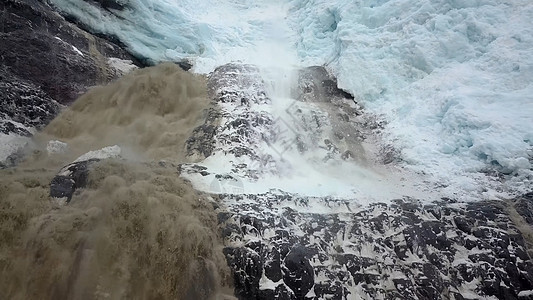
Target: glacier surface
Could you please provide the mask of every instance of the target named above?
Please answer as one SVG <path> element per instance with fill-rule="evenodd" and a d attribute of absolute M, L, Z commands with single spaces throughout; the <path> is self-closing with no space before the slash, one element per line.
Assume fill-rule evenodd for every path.
<path fill-rule="evenodd" d="M 124 1 L 124 10 L 102 9 L 81 0 L 50 0 L 61 10 L 96 32 L 116 37 L 128 47 L 133 54 L 150 62 L 186 60 L 193 62 L 195 72 L 208 73 L 224 63 L 236 61 L 267 67 L 281 67 L 280 75 L 289 67 L 324 65 L 337 76 L 340 87 L 348 91 L 371 113 L 380 115 L 386 123 L 383 141 L 397 150 L 398 166 L 422 175 L 445 196 L 466 200 L 508 197 L 529 190 L 533 176 L 533 3 L 526 0 L 507 1 L 487 0 L 366 0 L 350 1 L 344 0 L 210 1 L 136 0 Z"/>
<path fill-rule="evenodd" d="M 408 168 L 428 174 L 450 195 L 461 198 L 481 195 L 485 198 L 504 196 L 509 193 L 526 191 L 530 186 L 532 177 L 533 117 L 533 4 L 529 1 L 454 0 L 380 1 L 296 1 L 291 16 L 291 24 L 298 26 L 297 52 L 306 64 L 327 64 L 338 77 L 340 87 L 348 90 L 372 112 L 382 114 L 387 123 L 387 141 L 401 152 L 401 159 Z M 498 184 L 505 177 L 505 184 Z"/>

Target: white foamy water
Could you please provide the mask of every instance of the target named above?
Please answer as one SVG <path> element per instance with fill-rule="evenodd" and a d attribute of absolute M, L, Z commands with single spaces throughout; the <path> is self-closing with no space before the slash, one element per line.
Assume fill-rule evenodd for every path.
<path fill-rule="evenodd" d="M 532 181 L 533 131 L 533 61 L 533 5 L 529 0 L 507 1 L 486 0 L 478 1 L 414 0 L 389 1 L 303 0 L 258 2 L 252 1 L 155 1 L 137 0 L 128 2 L 128 10 L 111 12 L 100 10 L 81 0 L 51 0 L 54 4 L 98 32 L 117 36 L 133 53 L 152 62 L 186 59 L 194 63 L 195 72 L 208 73 L 219 65 L 232 61 L 256 64 L 265 69 L 268 83 L 268 68 L 288 69 L 292 66 L 325 65 L 338 77 L 340 86 L 349 91 L 372 113 L 380 114 L 387 123 L 383 140 L 398 150 L 400 162 L 398 166 L 423 179 L 415 181 L 429 189 L 437 189 L 445 196 L 466 200 L 506 197 L 527 191 Z M 273 95 L 281 97 L 279 84 L 286 82 L 284 74 L 277 73 Z M 327 172 L 319 172 L 325 177 L 319 182 L 335 182 L 336 176 Z M 310 166 L 306 160 L 297 166 L 301 172 Z M 356 172 L 345 172 L 341 167 L 343 177 L 355 176 Z"/>

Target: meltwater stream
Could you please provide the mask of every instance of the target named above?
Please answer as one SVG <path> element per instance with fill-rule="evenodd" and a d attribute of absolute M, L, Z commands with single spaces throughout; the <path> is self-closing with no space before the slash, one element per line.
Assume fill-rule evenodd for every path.
<path fill-rule="evenodd" d="M 27 159 L 17 167 L 0 171 L 0 299 L 207 299 L 221 293 L 228 272 L 216 232 L 216 219 L 211 204 L 178 175 L 178 164 L 185 162 L 184 144 L 195 126 L 203 120 L 203 111 L 207 103 L 204 78 L 181 71 L 175 64 L 165 64 L 139 70 L 108 86 L 94 88 L 80 98 L 35 137 L 33 145 L 27 149 Z M 58 205 L 50 196 L 50 183 L 57 171 L 84 152 L 118 144 L 122 150 L 119 158 L 97 161 L 91 167 L 85 188 L 76 192 L 68 205 Z M 44 150 L 50 140 L 60 140 L 69 146 L 63 153 L 51 153 Z"/>

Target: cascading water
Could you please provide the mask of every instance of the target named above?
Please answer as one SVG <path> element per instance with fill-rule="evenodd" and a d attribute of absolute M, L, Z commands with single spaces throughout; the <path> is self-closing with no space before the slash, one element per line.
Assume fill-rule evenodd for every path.
<path fill-rule="evenodd" d="M 223 286 L 227 284 L 228 270 L 217 239 L 216 219 L 210 202 L 179 177 L 178 164 L 188 161 L 185 155 L 185 142 L 193 130 L 203 119 L 207 102 L 204 78 L 181 71 L 175 64 L 166 64 L 137 71 L 108 86 L 94 88 L 78 100 L 35 137 L 26 161 L 15 168 L 0 171 L 0 299 L 160 299 L 205 299 L 221 295 Z M 83 153 L 116 144 L 122 149 L 120 158 L 99 160 L 91 166 L 86 188 L 75 193 L 67 206 L 57 205 L 50 196 L 50 182 L 59 169 Z M 68 144 L 68 149 L 62 153 L 47 153 L 45 147 L 50 140 L 59 140 Z"/>

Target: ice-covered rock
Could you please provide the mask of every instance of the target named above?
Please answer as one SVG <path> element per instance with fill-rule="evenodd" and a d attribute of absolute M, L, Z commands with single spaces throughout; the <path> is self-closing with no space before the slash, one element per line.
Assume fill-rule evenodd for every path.
<path fill-rule="evenodd" d="M 385 164 L 394 160 L 394 148 L 388 149 L 389 145 L 382 143 L 381 134 L 383 123 L 378 117 L 365 111 L 350 94 L 338 88 L 336 80 L 324 67 L 312 67 L 285 71 L 294 74 L 294 85 L 281 93 L 271 87 L 272 76 L 254 65 L 232 63 L 218 67 L 208 77 L 208 91 L 212 102 L 203 125 L 196 128 L 187 143 L 187 152 L 190 157 L 201 161 L 194 164 L 182 164 L 181 175 L 191 180 L 196 188 L 204 191 L 216 193 L 222 192 L 219 187 L 228 184 L 227 177 L 239 183 L 241 192 L 262 193 L 273 189 L 313 196 L 328 196 L 350 198 L 357 198 L 359 202 L 384 201 L 397 197 L 422 195 L 435 198 L 435 191 L 424 190 L 422 177 Z"/>
<path fill-rule="evenodd" d="M 285 151 L 283 157 L 290 153 L 321 155 L 319 160 L 301 161 L 295 168 L 305 168 L 307 164 L 320 165 L 324 160 L 381 165 L 394 161 L 394 149 L 363 152 L 388 147 L 380 142 L 383 125 L 380 119 L 364 110 L 351 95 L 337 88 L 336 80 L 322 66 L 300 70 L 292 101 L 283 114 L 272 108 L 276 101 L 271 95 L 259 70 L 251 65 L 230 64 L 217 68 L 209 77 L 210 96 L 214 104 L 208 112 L 206 123 L 196 129 L 188 144 L 189 155 L 205 161 L 195 164 L 184 164 L 180 166 L 181 175 L 188 178 L 201 189 L 211 192 L 217 203 L 218 220 L 225 243 L 224 253 L 233 272 L 236 297 L 243 299 L 468 299 L 480 297 L 495 297 L 499 299 L 515 299 L 533 288 L 532 264 L 528 251 L 528 234 L 520 224 L 522 216 L 527 220 L 532 215 L 528 195 L 510 202 L 486 201 L 467 203 L 449 199 L 435 200 L 429 196 L 389 198 L 381 191 L 377 191 L 370 205 L 355 193 L 352 197 L 310 195 L 312 177 L 308 172 L 307 185 L 299 186 L 296 192 L 288 192 L 279 186 L 279 182 L 292 180 L 283 170 L 283 162 L 279 156 L 271 156 L 271 164 L 261 164 L 261 154 L 276 146 L 271 134 L 280 114 L 287 117 L 286 123 L 298 125 L 291 144 L 295 146 Z M 256 181 L 272 189 L 260 193 L 249 183 Z M 338 190 L 343 188 L 325 175 L 323 184 Z M 262 180 L 271 174 L 277 175 L 277 182 Z M 358 174 L 346 171 L 345 177 L 359 179 Z M 343 156 L 350 149 L 351 157 Z M 352 182 L 355 188 L 361 180 Z M 508 213 L 515 208 L 518 214 Z"/>
<path fill-rule="evenodd" d="M 434 203 L 425 203 L 412 199 L 395 200 L 390 204 L 379 203 L 363 206 L 336 199 L 302 197 L 284 193 L 269 193 L 258 195 L 220 195 L 219 200 L 226 205 L 227 212 L 220 208 L 219 218 L 227 248 L 225 252 L 234 274 L 236 294 L 241 299 L 270 299 L 275 295 L 282 299 L 302 299 L 306 296 L 316 299 L 454 299 L 467 299 L 492 296 L 498 299 L 518 299 L 518 295 L 533 288 L 533 266 L 527 252 L 529 240 L 526 241 L 507 212 L 508 204 L 497 201 L 483 201 L 469 204 L 443 201 Z"/>

